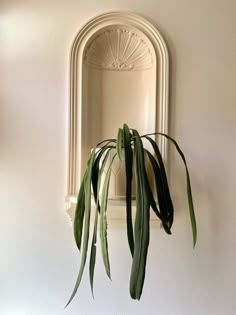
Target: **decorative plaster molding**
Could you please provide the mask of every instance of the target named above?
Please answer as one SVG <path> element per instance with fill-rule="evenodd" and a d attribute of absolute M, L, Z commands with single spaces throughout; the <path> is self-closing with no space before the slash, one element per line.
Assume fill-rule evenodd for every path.
<path fill-rule="evenodd" d="M 142 70 L 155 65 L 156 77 L 156 111 L 155 115 L 157 132 L 167 133 L 168 129 L 168 99 L 169 77 L 169 61 L 167 48 L 164 40 L 161 35 L 154 26 L 145 19 L 138 15 L 127 12 L 109 12 L 101 15 L 94 18 L 84 25 L 75 38 L 71 51 L 70 62 L 70 96 L 69 119 L 69 147 L 67 197 L 67 209 L 74 205 L 75 195 L 76 197 L 82 176 L 79 165 L 81 160 L 82 144 L 82 76 L 83 64 L 93 65 L 99 68 L 113 70 L 117 69 L 122 70 Z M 130 37 L 130 41 L 126 51 L 124 43 L 121 50 L 113 48 L 116 54 L 112 58 L 104 52 L 102 57 L 93 52 L 94 46 L 101 45 L 100 41 L 104 42 L 107 36 L 110 38 L 106 47 L 110 44 L 114 46 L 118 44 L 121 39 L 128 42 Z M 165 160 L 167 155 L 167 145 L 165 139 L 160 139 L 159 144 L 161 152 Z M 131 43 L 138 46 L 134 49 L 132 48 Z M 112 35 L 116 36 L 115 40 L 111 39 Z M 129 49 L 130 55 L 127 53 Z"/>
<path fill-rule="evenodd" d="M 85 63 L 91 66 L 102 69 L 107 70 L 124 70 L 128 71 L 133 70 L 142 70 L 150 68 L 153 64 L 153 60 L 152 55 L 148 46 L 143 38 L 142 38 L 136 33 L 126 28 L 116 28 L 114 29 L 106 30 L 102 33 L 97 35 L 88 46 L 85 52 Z"/>

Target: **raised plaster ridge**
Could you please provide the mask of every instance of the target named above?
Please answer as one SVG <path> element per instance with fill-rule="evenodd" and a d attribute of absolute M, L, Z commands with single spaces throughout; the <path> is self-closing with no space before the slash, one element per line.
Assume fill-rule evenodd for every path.
<path fill-rule="evenodd" d="M 149 69 L 153 64 L 153 60 L 151 52 L 148 46 L 143 38 L 141 38 L 137 32 L 131 31 L 129 29 L 121 27 L 123 28 L 115 28 L 107 30 L 102 33 L 97 35 L 88 45 L 85 52 L 85 63 L 93 67 L 102 69 L 107 70 L 123 71 L 140 70 Z"/>

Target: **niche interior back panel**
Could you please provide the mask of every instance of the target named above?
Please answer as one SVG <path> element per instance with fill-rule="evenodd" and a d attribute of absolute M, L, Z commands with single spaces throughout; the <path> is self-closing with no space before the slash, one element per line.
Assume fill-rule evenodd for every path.
<path fill-rule="evenodd" d="M 92 148 L 99 142 L 105 139 L 116 137 L 118 128 L 122 127 L 123 123 L 127 123 L 130 127 L 135 128 L 142 133 L 149 133 L 156 130 L 156 61 L 152 55 L 152 49 L 147 38 L 143 38 L 139 33 L 123 28 L 109 28 L 98 34 L 89 42 L 86 48 L 83 60 L 82 99 L 82 130 L 81 155 L 82 159 L 81 168 L 81 174 L 83 174 L 86 167 L 87 159 Z"/>

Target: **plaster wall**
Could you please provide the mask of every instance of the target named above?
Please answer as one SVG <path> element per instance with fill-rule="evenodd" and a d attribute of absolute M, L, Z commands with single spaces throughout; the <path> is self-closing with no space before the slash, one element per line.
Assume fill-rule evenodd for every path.
<path fill-rule="evenodd" d="M 236 258 L 236 240 L 235 233 L 236 213 L 235 209 L 236 147 L 235 137 L 236 131 L 236 92 L 235 85 L 236 25 L 235 18 L 236 4 L 234 0 L 178 0 L 148 0 L 144 1 L 122 0 L 79 1 L 69 0 L 48 1 L 18 0 L 2 0 L 0 6 L 0 234 L 0 315 L 41 315 L 80 314 L 139 315 L 143 314 L 180 315 L 230 315 L 236 312 L 235 292 L 236 288 L 235 262 Z M 191 175 L 199 235 L 196 249 L 192 250 L 191 233 L 185 194 L 185 176 L 178 158 L 170 149 L 170 173 L 176 211 L 173 236 L 169 237 L 160 230 L 152 230 L 144 290 L 141 302 L 131 301 L 128 292 L 128 281 L 131 263 L 127 245 L 125 227 L 109 229 L 112 283 L 107 279 L 99 257 L 95 277 L 95 300 L 91 297 L 87 272 L 74 302 L 65 310 L 63 308 L 71 292 L 79 267 L 79 256 L 74 243 L 71 225 L 64 211 L 64 197 L 66 190 L 67 123 L 69 68 L 69 53 L 71 44 L 78 30 L 87 20 L 95 15 L 110 10 L 130 10 L 143 15 L 156 25 L 167 41 L 171 60 L 171 112 L 169 134 L 176 138 L 186 154 Z"/>

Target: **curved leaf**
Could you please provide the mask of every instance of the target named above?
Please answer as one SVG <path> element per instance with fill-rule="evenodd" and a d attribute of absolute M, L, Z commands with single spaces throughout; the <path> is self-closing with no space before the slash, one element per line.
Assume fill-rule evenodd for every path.
<path fill-rule="evenodd" d="M 97 195 L 98 197 L 97 202 L 97 206 L 100 213 L 99 197 L 100 190 L 102 178 L 105 168 L 107 161 L 109 157 L 110 151 L 115 147 L 109 147 L 107 151 L 104 155 L 101 165 L 100 169 L 99 170 L 98 176 L 97 191 Z"/>
<path fill-rule="evenodd" d="M 163 133 L 153 133 L 147 135 L 153 135 L 155 134 L 163 136 L 168 139 L 168 140 L 174 144 L 177 151 L 181 157 L 185 166 L 186 173 L 187 191 L 188 201 L 190 218 L 191 222 L 192 231 L 193 243 L 193 247 L 195 247 L 197 240 L 197 227 L 194 209 L 193 202 L 191 187 L 190 178 L 186 160 L 184 155 L 178 144 L 174 139 L 167 135 Z"/>
<path fill-rule="evenodd" d="M 129 128 L 125 123 L 123 127 L 124 141 L 125 165 L 126 177 L 126 215 L 127 231 L 128 241 L 131 253 L 133 257 L 134 247 L 133 224 L 132 221 L 132 188 L 133 166 L 133 153 L 131 145 L 131 137 L 130 133 Z"/>
<path fill-rule="evenodd" d="M 155 200 L 151 204 L 152 209 L 153 209 L 156 214 L 161 220 L 163 227 L 165 230 L 167 234 L 171 234 L 171 233 L 168 220 L 165 215 L 165 210 L 163 211 L 164 207 L 163 202 L 163 189 L 161 180 L 161 176 L 159 166 L 157 162 L 150 152 L 147 150 L 145 150 L 148 156 L 152 166 L 155 179 L 156 189 L 158 200 L 159 205 L 160 209 L 160 214 L 159 212 L 156 205 Z"/>
<path fill-rule="evenodd" d="M 106 216 L 107 204 L 109 185 L 110 177 L 112 165 L 112 163 L 116 155 L 114 155 L 111 162 L 106 174 L 103 186 L 102 193 L 101 201 L 100 220 L 100 231 L 101 247 L 103 260 L 106 272 L 109 278 L 111 278 L 110 273 L 110 267 L 108 251 L 107 234 L 107 221 Z"/>
<path fill-rule="evenodd" d="M 91 182 L 92 170 L 95 154 L 95 150 L 94 148 L 91 154 L 87 166 L 87 171 L 84 177 L 84 181 L 85 201 L 85 219 L 84 226 L 82 255 L 79 273 L 76 281 L 74 289 L 70 298 L 66 305 L 67 307 L 74 297 L 77 291 L 80 284 L 84 269 L 86 261 L 87 256 L 87 252 L 89 237 L 90 214 L 91 210 Z"/>
<path fill-rule="evenodd" d="M 101 166 L 102 170 L 100 173 L 100 163 L 102 159 L 102 165 L 103 165 L 106 163 L 107 157 L 106 151 L 109 150 L 108 152 L 110 152 L 110 148 L 111 149 L 115 147 L 108 144 L 106 144 L 97 151 L 92 170 L 92 181 L 93 191 L 95 203 L 96 205 L 98 200 L 99 194 L 100 180 L 101 173 L 103 173 L 104 166 Z M 105 158 L 104 156 L 105 154 Z M 105 163 L 104 162 L 105 159 Z"/>
<path fill-rule="evenodd" d="M 77 200 L 76 208 L 75 212 L 74 223 L 74 236 L 76 244 L 79 250 L 81 249 L 81 243 L 83 228 L 84 217 L 85 205 L 85 201 L 84 182 L 84 178 L 81 184 Z"/>
<path fill-rule="evenodd" d="M 117 154 L 120 160 L 122 160 L 122 152 L 123 136 L 123 130 L 120 128 L 119 127 L 117 138 L 116 148 L 117 150 Z"/>
<path fill-rule="evenodd" d="M 159 188 L 161 188 L 161 191 L 159 191 L 159 199 L 161 196 L 161 200 L 159 202 L 160 210 L 162 211 L 162 215 L 167 219 L 169 228 L 171 228 L 172 224 L 173 224 L 174 210 L 169 188 L 166 173 L 165 168 L 160 151 L 157 144 L 153 139 L 148 136 L 144 136 L 151 144 L 153 148 L 157 158 L 159 164 L 160 176 Z"/>
<path fill-rule="evenodd" d="M 104 170 L 108 157 L 110 152 L 113 147 L 106 146 L 108 147 L 105 148 L 104 146 L 102 154 L 107 150 L 103 159 L 102 162 L 101 166 L 99 170 L 97 178 L 98 178 L 96 186 L 97 190 L 96 194 L 97 198 L 95 198 L 96 209 L 95 210 L 95 215 L 94 228 L 92 242 L 91 246 L 90 261 L 89 270 L 90 278 L 90 282 L 92 293 L 93 295 L 93 287 L 94 273 L 96 258 L 96 251 L 97 235 L 98 215 L 100 211 L 99 195 L 101 180 Z"/>
<path fill-rule="evenodd" d="M 96 257 L 96 252 L 97 234 L 98 216 L 98 209 L 96 208 L 95 218 L 94 222 L 94 226 L 92 242 L 91 247 L 90 259 L 89 270 L 90 280 L 91 290 L 94 298 L 93 289 L 94 271 L 95 267 Z"/>
<path fill-rule="evenodd" d="M 140 299 L 142 291 L 145 275 L 147 253 L 149 244 L 149 233 L 150 205 L 146 189 L 147 181 L 147 177 L 145 168 L 144 157 L 144 152 L 142 142 L 138 133 L 136 130 L 133 130 L 133 134 L 135 135 L 134 146 L 135 159 L 136 181 L 136 191 L 137 195 L 136 200 L 136 209 L 135 226 L 134 230 L 135 236 L 134 252 L 131 272 L 130 285 L 130 294 L 133 299 Z"/>

